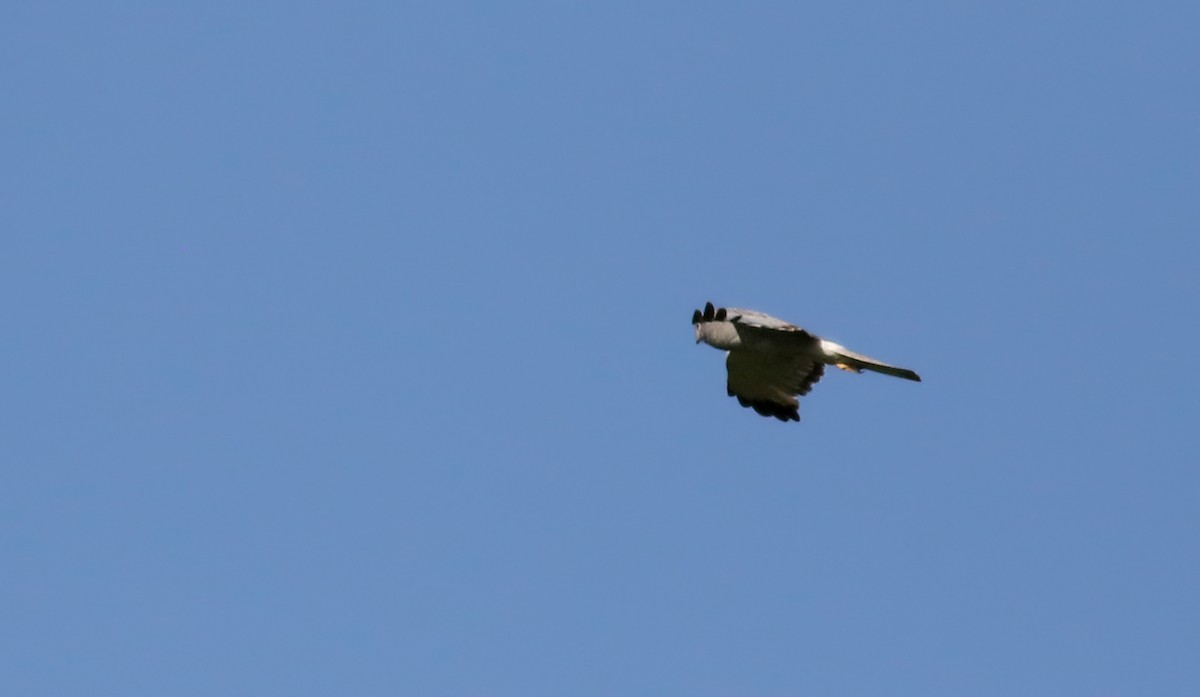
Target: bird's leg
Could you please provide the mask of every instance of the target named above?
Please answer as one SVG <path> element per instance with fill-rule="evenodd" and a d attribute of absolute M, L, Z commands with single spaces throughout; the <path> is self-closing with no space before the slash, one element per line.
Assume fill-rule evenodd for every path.
<path fill-rule="evenodd" d="M 853 366 L 845 363 L 837 363 L 834 365 L 838 368 L 848 372 L 859 373 L 863 373 L 862 369 Z"/>

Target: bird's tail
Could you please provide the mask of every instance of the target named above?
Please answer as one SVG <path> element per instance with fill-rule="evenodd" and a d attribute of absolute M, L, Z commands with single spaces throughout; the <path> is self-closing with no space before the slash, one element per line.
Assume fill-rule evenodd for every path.
<path fill-rule="evenodd" d="M 855 372 L 861 372 L 867 370 L 919 382 L 921 381 L 920 376 L 912 370 L 891 365 L 849 350 L 842 346 L 828 341 L 822 341 L 822 348 L 831 358 L 831 362 L 838 367 Z"/>

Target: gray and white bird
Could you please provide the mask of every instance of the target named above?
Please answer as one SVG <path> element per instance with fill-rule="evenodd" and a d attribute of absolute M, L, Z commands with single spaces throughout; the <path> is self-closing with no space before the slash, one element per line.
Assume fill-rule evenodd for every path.
<path fill-rule="evenodd" d="M 891 365 L 851 351 L 836 343 L 819 338 L 800 327 L 758 311 L 732 308 L 717 308 L 709 301 L 703 311 L 695 310 L 692 317 L 697 343 L 703 342 L 727 352 L 727 394 L 736 397 L 742 406 L 752 408 L 759 414 L 785 421 L 800 421 L 798 396 L 806 395 L 821 378 L 826 364 L 857 373 L 868 370 L 918 382 L 922 379 L 914 371 Z"/>

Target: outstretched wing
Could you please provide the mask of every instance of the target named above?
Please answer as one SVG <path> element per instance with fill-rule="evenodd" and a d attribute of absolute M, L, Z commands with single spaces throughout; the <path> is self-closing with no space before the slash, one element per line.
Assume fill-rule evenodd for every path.
<path fill-rule="evenodd" d="M 798 351 L 780 351 L 764 352 L 749 350 L 736 350 L 730 352 L 727 358 L 727 393 L 735 397 L 742 406 L 752 408 L 762 416 L 772 416 L 783 421 L 800 421 L 797 396 L 806 395 L 823 375 L 824 364 L 806 352 Z"/>
<path fill-rule="evenodd" d="M 786 331 L 803 331 L 801 328 L 789 322 L 759 311 L 737 308 L 718 308 L 717 313 L 723 312 L 730 321 L 749 327 L 760 329 Z"/>
<path fill-rule="evenodd" d="M 790 354 L 800 352 L 812 353 L 816 351 L 817 338 L 799 326 L 761 312 L 734 308 L 725 308 L 717 312 L 724 312 L 735 329 L 743 347 L 754 351 L 783 352 Z"/>

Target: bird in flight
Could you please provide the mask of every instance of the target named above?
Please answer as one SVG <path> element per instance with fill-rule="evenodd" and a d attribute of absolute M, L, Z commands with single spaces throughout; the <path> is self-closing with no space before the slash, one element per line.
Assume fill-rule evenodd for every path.
<path fill-rule="evenodd" d="M 709 301 L 703 311 L 695 310 L 692 317 L 697 343 L 703 342 L 727 352 L 727 394 L 736 397 L 743 407 L 753 408 L 758 414 L 786 421 L 800 421 L 798 396 L 806 395 L 821 378 L 826 364 L 857 373 L 868 370 L 918 382 L 922 380 L 914 371 L 887 364 L 849 350 L 839 344 L 819 338 L 800 327 L 758 311 L 732 308 L 717 308 Z"/>

